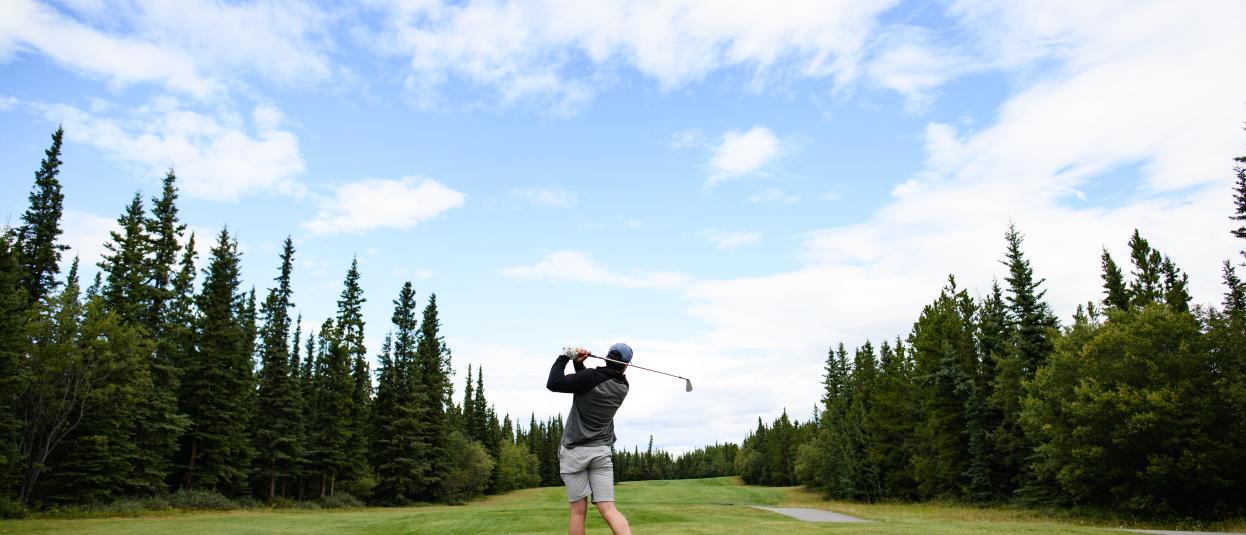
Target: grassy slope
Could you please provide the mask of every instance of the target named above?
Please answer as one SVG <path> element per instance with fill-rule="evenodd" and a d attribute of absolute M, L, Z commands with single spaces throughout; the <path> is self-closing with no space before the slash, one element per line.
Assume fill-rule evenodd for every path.
<path fill-rule="evenodd" d="M 1072 525 L 1068 520 L 1030 510 L 1001 508 L 985 509 L 939 504 L 860 504 L 825 502 L 813 494 L 790 488 L 746 487 L 730 477 L 700 480 L 636 482 L 623 483 L 616 489 L 618 504 L 638 533 L 751 533 L 946 534 L 1112 533 L 1099 528 Z M 458 507 L 435 506 L 394 509 L 364 509 L 345 511 L 254 511 L 219 513 L 173 513 L 133 518 L 0 521 L 0 533 L 288 533 L 441 534 L 456 533 L 493 534 L 565 532 L 567 511 L 561 487 L 519 491 Z M 823 524 L 807 523 L 748 507 L 747 504 L 823 508 L 878 521 L 872 524 Z M 589 533 L 609 533 L 594 511 L 590 511 Z M 1221 529 L 1246 528 L 1242 524 L 1217 526 Z"/>

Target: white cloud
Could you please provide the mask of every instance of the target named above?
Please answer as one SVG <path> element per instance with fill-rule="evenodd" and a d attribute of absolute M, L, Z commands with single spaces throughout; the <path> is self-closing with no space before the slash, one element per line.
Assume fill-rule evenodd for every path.
<path fill-rule="evenodd" d="M 949 80 L 972 71 L 986 68 L 985 64 L 973 60 L 958 51 L 935 44 L 930 31 L 921 28 L 906 26 L 899 26 L 888 29 L 874 45 L 878 50 L 869 60 L 864 70 L 870 81 L 879 86 L 896 91 L 906 96 L 910 110 L 920 109 L 931 101 L 930 91 Z"/>
<path fill-rule="evenodd" d="M 379 228 L 407 229 L 465 204 L 465 195 L 430 178 L 404 177 L 396 180 L 372 179 L 349 183 L 337 187 L 332 198 L 322 202 L 317 217 L 303 225 L 316 234 L 357 233 Z"/>
<path fill-rule="evenodd" d="M 524 279 L 565 281 L 631 288 L 645 288 L 668 289 L 682 287 L 687 281 L 687 277 L 679 273 L 660 271 L 648 271 L 636 270 L 629 273 L 616 272 L 594 261 L 586 254 L 575 251 L 557 251 L 546 255 L 536 264 L 515 266 L 502 269 L 501 273 L 508 277 Z"/>
<path fill-rule="evenodd" d="M 672 134 L 669 144 L 670 148 L 678 149 L 695 148 L 705 146 L 706 142 L 704 138 L 704 134 L 699 130 L 695 129 L 685 129 Z"/>
<path fill-rule="evenodd" d="M 770 129 L 760 126 L 756 126 L 744 132 L 733 130 L 723 133 L 720 144 L 714 148 L 709 164 L 711 172 L 706 184 L 711 186 L 723 181 L 758 172 L 781 154 L 781 142 Z"/>
<path fill-rule="evenodd" d="M 828 191 L 820 194 L 818 198 L 823 201 L 830 202 L 836 201 L 842 198 L 842 194 L 836 191 Z"/>
<path fill-rule="evenodd" d="M 712 228 L 701 231 L 698 235 L 714 244 L 717 247 L 721 249 L 731 249 L 746 245 L 756 244 L 762 240 L 762 234 L 757 232 L 739 231 L 726 231 Z"/>
<path fill-rule="evenodd" d="M 7 111 L 12 109 L 16 107 L 20 102 L 16 97 L 12 96 L 7 96 L 5 97 L 0 97 L 0 111 Z"/>
<path fill-rule="evenodd" d="M 62 223 L 63 232 L 60 241 L 71 249 L 62 253 L 62 259 L 66 268 L 75 256 L 79 257 L 82 269 L 92 271 L 95 264 L 99 262 L 107 252 L 104 245 L 112 240 L 109 232 L 121 232 L 115 219 L 102 216 L 76 209 L 64 209 Z"/>
<path fill-rule="evenodd" d="M 96 147 L 119 161 L 136 166 L 140 172 L 152 178 L 162 177 L 171 166 L 176 170 L 182 192 L 193 197 L 222 201 L 234 201 L 245 195 L 261 192 L 275 192 L 294 195 L 302 194 L 303 187 L 295 178 L 303 172 L 304 166 L 297 139 L 290 131 L 258 128 L 251 132 L 239 118 L 229 113 L 208 114 L 187 109 L 176 99 L 160 98 L 147 105 L 131 111 L 124 120 L 102 117 L 65 104 L 32 104 L 32 108 L 49 120 L 64 123 L 67 139 Z M 260 108 L 255 115 L 262 116 L 269 113 Z"/>
<path fill-rule="evenodd" d="M 578 198 L 574 193 L 561 188 L 530 188 L 526 189 L 518 189 L 512 190 L 512 195 L 517 197 L 533 205 L 560 208 L 570 207 L 578 202 Z"/>
<path fill-rule="evenodd" d="M 791 204 L 800 201 L 800 196 L 793 194 L 789 194 L 778 188 L 767 188 L 749 197 L 748 201 L 754 203 L 780 203 Z"/>
<path fill-rule="evenodd" d="M 69 6 L 79 16 L 71 17 L 34 0 L 11 0 L 0 5 L 0 61 L 24 51 L 33 51 L 71 70 L 103 80 L 117 87 L 138 83 L 153 83 L 202 100 L 224 96 L 240 71 L 288 85 L 322 82 L 330 76 L 333 68 L 324 51 L 328 46 L 324 30 L 330 18 L 313 6 L 300 2 L 267 1 L 238 6 L 200 0 L 177 2 L 79 2 Z M 123 36 L 112 33 L 107 28 L 125 26 L 130 32 Z"/>
<path fill-rule="evenodd" d="M 592 10 L 569 0 L 474 2 L 462 3 L 382 1 L 385 38 L 372 46 L 386 53 L 411 57 L 408 84 L 425 101 L 437 101 L 440 87 L 456 78 L 491 92 L 504 106 L 522 100 L 545 101 L 564 113 L 571 113 L 593 97 L 598 87 L 624 69 L 655 80 L 663 90 L 672 90 L 702 79 L 716 71 L 736 69 L 751 73 L 751 85 L 757 89 L 774 79 L 827 79 L 839 87 L 857 78 L 863 49 L 876 17 L 893 2 L 826 2 L 811 0 L 788 3 L 778 10 L 769 2 L 749 1 L 728 4 L 687 0 L 630 2 L 621 0 L 594 3 Z"/>

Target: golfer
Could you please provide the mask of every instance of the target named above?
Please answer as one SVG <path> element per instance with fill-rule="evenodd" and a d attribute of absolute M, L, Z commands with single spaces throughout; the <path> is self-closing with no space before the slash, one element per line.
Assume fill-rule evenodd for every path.
<path fill-rule="evenodd" d="M 546 387 L 551 391 L 574 394 L 570 413 L 564 427 L 559 449 L 560 472 L 565 484 L 570 508 L 568 534 L 573 535 L 584 535 L 588 498 L 590 494 L 602 517 L 615 535 L 631 535 L 630 527 L 625 517 L 615 508 L 611 446 L 615 441 L 613 417 L 628 393 L 629 385 L 624 373 L 628 365 L 609 362 L 604 366 L 588 370 L 582 362 L 591 354 L 583 348 L 566 347 L 557 358 L 551 369 Z M 610 347 L 607 358 L 628 364 L 632 358 L 632 350 L 627 344 L 619 343 Z M 568 360 L 573 360 L 575 373 L 563 375 Z"/>

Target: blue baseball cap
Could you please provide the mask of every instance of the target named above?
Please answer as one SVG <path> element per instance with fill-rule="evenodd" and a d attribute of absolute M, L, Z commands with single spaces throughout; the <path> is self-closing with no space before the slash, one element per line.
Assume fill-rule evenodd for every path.
<path fill-rule="evenodd" d="M 611 346 L 607 354 L 607 358 L 623 362 L 628 363 L 632 360 L 633 352 L 631 347 L 624 343 L 617 343 Z"/>

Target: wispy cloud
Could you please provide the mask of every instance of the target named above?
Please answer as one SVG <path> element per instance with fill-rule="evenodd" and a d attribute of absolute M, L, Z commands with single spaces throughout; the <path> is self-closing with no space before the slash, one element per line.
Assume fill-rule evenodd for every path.
<path fill-rule="evenodd" d="M 558 208 L 564 208 L 572 206 L 578 202 L 578 198 L 576 194 L 570 191 L 560 188 L 530 188 L 526 189 L 518 189 L 512 190 L 512 195 L 521 199 L 530 204 L 538 206 L 546 206 Z"/>
<path fill-rule="evenodd" d="M 116 2 L 70 3 L 77 16 L 70 16 L 50 6 L 31 0 L 10 0 L 0 5 L 0 58 L 17 53 L 35 52 L 66 68 L 119 87 L 139 83 L 151 83 L 200 100 L 227 95 L 230 86 L 239 84 L 239 73 L 248 73 L 286 85 L 324 82 L 334 70 L 325 50 L 328 42 L 325 32 L 330 18 L 313 5 L 301 2 L 275 1 L 236 5 L 199 0 L 176 2 Z M 131 31 L 121 36 L 108 29 L 117 27 L 120 20 Z"/>
<path fill-rule="evenodd" d="M 714 245 L 721 249 L 731 249 L 760 242 L 762 238 L 762 234 L 757 232 L 741 231 L 728 231 L 710 228 L 704 230 L 697 235 L 715 244 Z"/>
<path fill-rule="evenodd" d="M 711 173 L 706 183 L 710 186 L 732 179 L 759 172 L 779 156 L 782 151 L 781 142 L 770 129 L 762 126 L 756 126 L 746 131 L 731 130 L 724 133 L 719 144 L 715 147 L 709 161 Z"/>
<path fill-rule="evenodd" d="M 249 128 L 241 118 L 229 113 L 203 113 L 185 108 L 178 99 L 158 98 L 148 104 L 124 113 L 120 119 L 100 116 L 66 104 L 31 103 L 30 108 L 50 121 L 63 123 L 68 139 L 96 147 L 118 161 L 136 166 L 142 174 L 153 178 L 162 176 L 172 166 L 179 177 L 181 189 L 189 196 L 218 201 L 235 201 L 246 195 L 263 192 L 274 192 L 298 196 L 303 193 L 303 186 L 297 179 L 305 167 L 297 138 L 289 131 L 280 129 L 272 122 L 275 111 L 262 107 L 255 113 L 267 123 Z"/>
<path fill-rule="evenodd" d="M 466 195 L 429 178 L 404 177 L 396 180 L 372 179 L 349 183 L 337 187 L 332 197 L 322 202 L 318 216 L 303 225 L 315 234 L 358 233 L 379 228 L 407 229 L 465 204 Z"/>
<path fill-rule="evenodd" d="M 788 193 L 781 189 L 777 188 L 767 188 L 749 197 L 748 201 L 752 203 L 779 203 L 790 204 L 799 202 L 800 198 L 798 195 Z"/>
<path fill-rule="evenodd" d="M 619 0 L 596 2 L 590 14 L 563 0 L 479 2 L 407 2 L 383 1 L 384 39 L 370 46 L 385 53 L 410 57 L 409 87 L 425 101 L 437 101 L 442 86 L 456 79 L 480 88 L 503 106 L 530 100 L 571 114 L 591 100 L 612 74 L 624 68 L 656 81 L 662 90 L 673 90 L 720 70 L 740 69 L 754 73 L 750 85 L 758 88 L 776 79 L 827 79 L 835 86 L 851 83 L 858 75 L 862 53 L 876 17 L 890 7 L 891 1 L 869 3 L 805 1 L 787 4 L 780 11 L 763 1 L 737 3 L 727 10 L 716 4 L 689 0 L 656 3 Z"/>
<path fill-rule="evenodd" d="M 546 255 L 536 264 L 515 266 L 502 269 L 501 273 L 508 277 L 524 279 L 564 281 L 632 288 L 645 288 L 668 289 L 677 288 L 686 284 L 688 280 L 686 275 L 672 272 L 635 270 L 628 273 L 618 272 L 598 263 L 582 252 L 574 251 L 557 251 Z"/>

